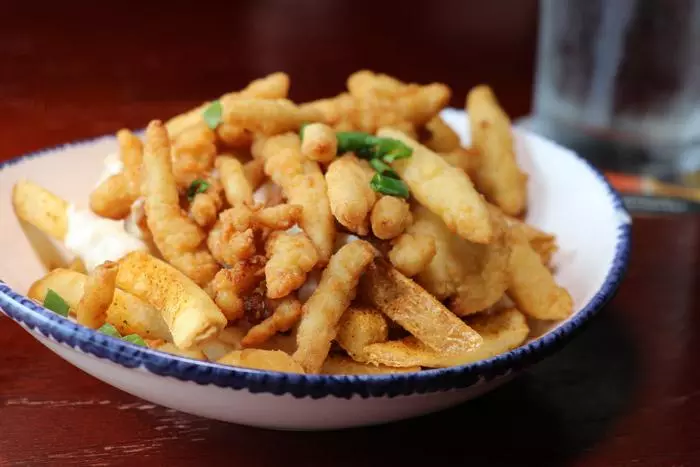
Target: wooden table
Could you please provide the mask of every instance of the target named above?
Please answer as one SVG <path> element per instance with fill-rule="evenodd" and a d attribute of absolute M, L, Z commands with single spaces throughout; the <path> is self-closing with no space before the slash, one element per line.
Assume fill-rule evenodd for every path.
<path fill-rule="evenodd" d="M 611 304 L 566 348 L 500 390 L 446 412 L 388 426 L 329 433 L 289 433 L 260 430 L 210 421 L 148 404 L 86 375 L 48 351 L 6 318 L 0 319 L 0 465 L 235 465 L 239 466 L 316 465 L 465 465 L 688 466 L 700 464 L 700 274 L 700 220 L 696 217 L 635 218 L 632 261 L 626 281 Z M 490 82 L 513 117 L 529 112 L 537 11 L 535 2 L 421 1 L 410 2 L 320 1 L 237 2 L 227 10 L 218 10 L 214 3 L 200 2 L 188 8 L 154 2 L 109 4 L 56 2 L 50 6 L 29 2 L 4 2 L 0 19 L 0 160 L 49 145 L 115 131 L 122 126 L 141 127 L 152 117 L 163 118 L 271 71 L 284 70 L 292 74 L 292 98 L 304 100 L 339 92 L 348 74 L 362 66 L 395 74 L 407 80 L 447 82 L 454 90 L 453 105 L 461 106 L 467 89 L 478 82 Z"/>

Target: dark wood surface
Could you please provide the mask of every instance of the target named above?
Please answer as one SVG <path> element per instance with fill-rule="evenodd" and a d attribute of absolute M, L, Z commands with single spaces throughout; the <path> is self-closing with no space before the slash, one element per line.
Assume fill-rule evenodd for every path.
<path fill-rule="evenodd" d="M 160 465 L 315 466 L 458 465 L 685 466 L 700 465 L 700 275 L 700 221 L 698 217 L 636 218 L 633 231 L 634 246 L 629 273 L 618 295 L 586 329 L 563 350 L 499 390 L 446 412 L 381 427 L 324 433 L 274 432 L 214 422 L 148 404 L 89 377 L 54 355 L 5 317 L 0 320 L 0 465 Z M 301 101 L 339 92 L 349 72 L 364 67 L 392 73 L 411 81 L 443 80 L 455 90 L 453 105 L 461 106 L 467 89 L 480 81 L 492 84 L 513 117 L 525 115 L 530 107 L 537 9 L 534 1 L 376 1 L 235 1 L 225 10 L 204 1 L 181 7 L 174 4 L 141 3 L 4 2 L 0 16 L 0 160 L 73 139 L 111 133 L 123 126 L 141 127 L 152 117 L 165 118 L 200 101 L 238 87 L 253 78 L 275 70 L 286 70 L 292 77 L 292 97 Z"/>

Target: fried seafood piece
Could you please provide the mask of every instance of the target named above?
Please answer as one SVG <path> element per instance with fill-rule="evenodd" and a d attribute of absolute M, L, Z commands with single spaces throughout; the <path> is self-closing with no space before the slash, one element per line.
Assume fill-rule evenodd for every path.
<path fill-rule="evenodd" d="M 256 255 L 247 259 L 236 262 L 231 268 L 225 268 L 220 270 L 208 286 L 208 293 L 229 321 L 235 321 L 243 317 L 245 310 L 245 300 L 244 295 L 254 290 L 264 276 L 265 257 L 261 255 Z"/>
<path fill-rule="evenodd" d="M 336 159 L 329 165 L 325 177 L 328 188 L 328 196 L 331 211 L 340 224 L 352 232 L 365 237 L 369 232 L 369 216 L 377 199 L 377 195 L 370 185 L 372 174 L 362 167 L 358 158 L 351 152 Z"/>
<path fill-rule="evenodd" d="M 268 261 L 265 268 L 265 275 L 267 287 L 267 297 L 272 298 L 280 298 L 289 294 L 303 285 L 307 277 L 307 273 L 311 271 L 318 261 L 318 254 L 313 244 L 306 234 L 302 232 L 292 234 L 282 231 L 276 231 L 271 234 L 267 240 L 265 248 Z"/>
<path fill-rule="evenodd" d="M 269 306 L 273 309 L 273 313 L 261 322 L 250 328 L 242 340 L 243 347 L 256 347 L 261 345 L 278 333 L 290 330 L 300 319 L 302 312 L 302 306 L 298 299 L 293 295 L 289 295 L 285 297 L 277 300 L 269 300 Z"/>

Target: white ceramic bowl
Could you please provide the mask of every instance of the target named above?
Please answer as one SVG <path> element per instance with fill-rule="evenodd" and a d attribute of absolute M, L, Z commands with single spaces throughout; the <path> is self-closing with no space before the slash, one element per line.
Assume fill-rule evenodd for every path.
<path fill-rule="evenodd" d="M 51 350 L 84 371 L 116 387 L 154 403 L 206 417 L 248 425 L 282 429 L 330 429 L 382 423 L 433 412 L 475 397 L 502 383 L 530 365 L 555 352 L 612 297 L 624 274 L 629 254 L 630 219 L 619 198 L 598 172 L 572 152 L 532 134 L 517 130 L 518 161 L 530 177 L 528 222 L 557 235 L 561 250 L 555 255 L 558 282 L 569 290 L 575 302 L 575 314 L 513 351 L 474 364 L 409 374 L 353 376 L 298 375 L 243 369 L 197 361 L 138 347 L 88 329 L 47 310 L 23 296 L 30 284 L 44 273 L 44 268 L 32 249 L 12 211 L 10 193 L 15 180 L 28 177 L 81 207 L 86 206 L 88 195 L 101 171 L 104 156 L 117 148 L 113 136 L 73 143 L 17 158 L 0 165 L 0 309 Z M 442 115 L 468 143 L 466 116 L 460 111 L 448 108 Z"/>

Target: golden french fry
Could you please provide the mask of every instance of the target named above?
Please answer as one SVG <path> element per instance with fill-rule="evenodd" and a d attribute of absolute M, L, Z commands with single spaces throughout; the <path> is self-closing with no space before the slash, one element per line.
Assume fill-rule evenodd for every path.
<path fill-rule="evenodd" d="M 293 373 L 304 373 L 303 369 L 297 362 L 284 352 L 277 350 L 246 349 L 242 350 L 234 350 L 217 361 L 222 364 L 263 370 Z"/>
<path fill-rule="evenodd" d="M 286 99 L 246 99 L 239 98 L 222 101 L 222 117 L 224 122 L 266 135 L 273 135 L 298 130 L 303 123 L 323 121 L 322 114 L 312 108 L 296 106 L 293 102 Z"/>
<path fill-rule="evenodd" d="M 215 167 L 219 170 L 219 175 L 227 201 L 232 206 L 242 203 L 252 204 L 253 198 L 253 188 L 246 176 L 243 164 L 233 156 L 221 155 L 215 159 Z"/>
<path fill-rule="evenodd" d="M 331 211 L 340 224 L 352 232 L 363 236 L 369 234 L 369 216 L 377 198 L 376 194 L 370 186 L 371 177 L 360 164 L 359 159 L 353 154 L 346 154 L 330 163 L 326 173 L 327 192 Z"/>
<path fill-rule="evenodd" d="M 31 181 L 21 180 L 14 185 L 12 195 L 12 202 L 16 216 L 36 227 L 45 234 L 57 240 L 63 240 L 67 231 L 68 225 L 67 213 L 68 203 L 59 197 Z"/>
<path fill-rule="evenodd" d="M 378 365 L 362 363 L 355 361 L 348 357 L 340 355 L 330 355 L 325 361 L 321 369 L 321 374 L 346 375 L 377 374 L 386 374 L 416 372 L 422 368 L 418 366 L 400 368 L 383 365 Z"/>
<path fill-rule="evenodd" d="M 118 264 L 113 262 L 108 261 L 96 267 L 89 275 L 85 283 L 83 295 L 75 309 L 75 313 L 77 318 L 78 323 L 90 328 L 96 329 L 103 325 L 106 321 L 107 315 L 107 311 L 113 301 L 115 289 L 115 285 L 118 268 Z"/>
<path fill-rule="evenodd" d="M 373 308 L 363 307 L 350 307 L 344 313 L 339 323 L 336 341 L 352 358 L 358 361 L 364 361 L 364 347 L 370 344 L 381 342 L 385 342 L 388 338 L 388 325 L 383 315 Z"/>
<path fill-rule="evenodd" d="M 456 132 L 439 116 L 435 116 L 425 124 L 425 129 L 430 133 L 430 137 L 422 143 L 431 150 L 438 153 L 449 153 L 460 148 L 461 141 Z"/>
<path fill-rule="evenodd" d="M 405 233 L 396 238 L 391 249 L 388 254 L 389 260 L 396 269 L 404 275 L 408 277 L 413 277 L 428 267 L 436 253 L 436 246 L 435 239 L 429 235 Z"/>
<path fill-rule="evenodd" d="M 301 148 L 302 154 L 308 159 L 323 163 L 330 163 L 335 158 L 337 151 L 337 139 L 334 130 L 328 126 L 322 123 L 313 123 L 306 126 L 303 131 L 303 138 Z"/>
<path fill-rule="evenodd" d="M 169 264 L 143 252 L 131 252 L 119 261 L 119 271 L 117 275 L 117 286 L 149 303 L 160 311 L 173 337 L 173 341 L 179 348 L 188 349 L 220 332 L 228 324 L 225 316 L 210 297 L 193 281 Z"/>
<path fill-rule="evenodd" d="M 368 345 L 364 350 L 369 362 L 397 367 L 445 367 L 461 365 L 486 359 L 508 351 L 521 345 L 526 339 L 529 333 L 526 317 L 516 309 L 511 308 L 506 310 L 490 314 L 475 315 L 469 324 L 482 336 L 483 340 L 481 345 L 463 353 L 454 355 L 440 354 L 411 336 L 400 340 Z"/>
<path fill-rule="evenodd" d="M 274 309 L 273 314 L 265 320 L 249 329 L 241 342 L 242 346 L 247 347 L 258 347 L 280 332 L 288 331 L 300 319 L 302 311 L 302 306 L 296 296 L 290 296 L 277 300 L 271 300 L 271 304 Z"/>
<path fill-rule="evenodd" d="M 377 135 L 399 140 L 411 147 L 413 152 L 411 157 L 394 161 L 392 166 L 407 184 L 416 200 L 440 216 L 448 227 L 462 237 L 476 243 L 488 243 L 492 240 L 493 232 L 487 207 L 480 194 L 476 191 L 469 178 L 463 171 L 452 166 L 435 153 L 399 132 L 382 128 Z"/>
<path fill-rule="evenodd" d="M 135 333 L 145 338 L 171 340 L 171 335 L 159 311 L 144 301 L 131 294 L 117 288 L 114 293 L 114 297 L 106 313 L 106 321 L 114 326 L 123 335 Z M 83 295 L 87 279 L 86 275 L 75 271 L 59 268 L 52 271 L 34 283 L 29 290 L 28 297 L 39 302 L 43 301 L 49 289 L 53 290 L 65 300 L 74 311 Z"/>
<path fill-rule="evenodd" d="M 527 198 L 526 188 L 527 177 L 519 168 L 516 161 L 510 119 L 500 106 L 490 87 L 482 85 L 475 87 L 469 92 L 465 106 L 469 116 L 473 144 L 479 151 L 481 155 L 479 164 L 475 172 L 475 183 L 480 191 L 484 193 L 486 197 L 500 207 L 506 214 L 517 215 L 523 212 L 526 206 Z"/>
<path fill-rule="evenodd" d="M 412 217 L 409 204 L 404 200 L 400 198 L 392 196 L 382 196 L 374 205 L 371 212 L 370 219 L 373 233 L 378 239 L 387 240 L 400 236 L 412 221 Z"/>
<path fill-rule="evenodd" d="M 329 352 L 332 340 L 336 337 L 336 327 L 343 313 L 348 307 L 353 296 L 360 277 L 375 256 L 375 251 L 371 244 L 358 240 L 345 245 L 332 256 L 327 266 L 323 271 L 319 285 L 304 305 L 302 316 L 297 335 L 297 349 L 293 355 L 294 359 L 309 373 L 318 373 Z"/>
<path fill-rule="evenodd" d="M 378 259 L 369 266 L 361 282 L 361 289 L 365 298 L 380 311 L 435 351 L 450 355 L 462 353 L 480 345 L 482 339 L 478 334 L 446 308 L 434 297 L 410 279 L 404 276 L 382 259 Z"/>
<path fill-rule="evenodd" d="M 567 290 L 557 285 L 555 280 L 548 268 L 543 263 L 539 255 L 530 245 L 526 237 L 517 229 L 509 229 L 509 238 L 511 249 L 510 261 L 508 270 L 509 276 L 508 294 L 516 304 L 521 311 L 531 317 L 542 320 L 557 320 L 566 318 L 573 312 L 573 300 Z"/>

